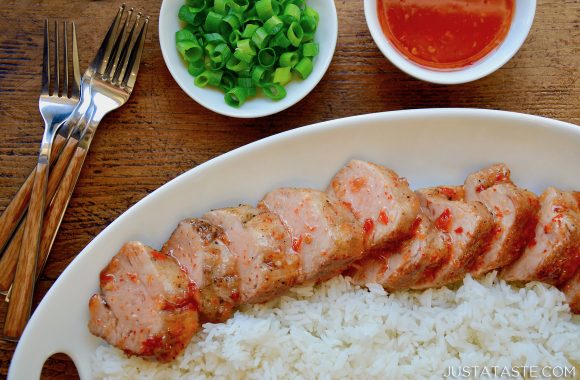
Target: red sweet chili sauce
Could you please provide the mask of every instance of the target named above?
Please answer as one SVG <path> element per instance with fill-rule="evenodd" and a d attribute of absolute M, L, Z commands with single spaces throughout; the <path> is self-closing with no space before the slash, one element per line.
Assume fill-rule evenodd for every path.
<path fill-rule="evenodd" d="M 426 67 L 445 70 L 461 68 L 473 64 L 487 55 L 503 41 L 509 30 L 515 8 L 514 0 L 378 0 L 378 16 L 383 31 L 391 43 L 410 60 Z"/>

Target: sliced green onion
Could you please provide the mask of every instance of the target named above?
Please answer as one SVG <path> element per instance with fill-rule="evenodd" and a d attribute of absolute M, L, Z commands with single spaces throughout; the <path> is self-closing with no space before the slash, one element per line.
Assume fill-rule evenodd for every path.
<path fill-rule="evenodd" d="M 276 16 L 273 16 L 270 18 L 265 22 L 263 27 L 268 34 L 270 35 L 274 35 L 281 31 L 285 23 Z"/>
<path fill-rule="evenodd" d="M 217 71 L 211 71 L 207 70 L 199 74 L 195 79 L 195 85 L 199 87 L 204 87 L 208 85 L 218 87 L 220 84 L 223 73 L 221 70 Z"/>
<path fill-rule="evenodd" d="M 264 48 L 266 49 L 261 49 L 258 53 L 258 61 L 260 65 L 266 68 L 272 67 L 275 64 L 277 56 L 275 51 L 271 48 Z"/>
<path fill-rule="evenodd" d="M 238 30 L 234 30 L 230 35 L 228 39 L 229 44 L 233 46 L 236 46 L 238 41 L 243 37 L 242 33 Z"/>
<path fill-rule="evenodd" d="M 313 57 L 318 55 L 319 53 L 319 43 L 310 42 L 302 45 L 302 55 L 305 57 Z"/>
<path fill-rule="evenodd" d="M 238 86 L 241 87 L 246 88 L 250 88 L 255 87 L 255 85 L 251 78 L 247 78 L 243 77 L 238 79 Z"/>
<path fill-rule="evenodd" d="M 287 35 L 288 39 L 291 43 L 293 46 L 298 47 L 302 41 L 303 36 L 304 32 L 302 28 L 298 22 L 294 22 L 292 23 L 291 23 L 288 29 Z"/>
<path fill-rule="evenodd" d="M 255 8 L 258 16 L 261 20 L 265 21 L 275 15 L 279 14 L 279 4 L 274 0 L 260 0 L 255 3 Z"/>
<path fill-rule="evenodd" d="M 237 82 L 237 86 L 245 89 L 246 91 L 247 96 L 255 96 L 256 94 L 256 86 L 252 79 L 244 77 L 240 77 Z"/>
<path fill-rule="evenodd" d="M 229 14 L 225 16 L 224 16 L 221 22 L 220 27 L 220 34 L 223 36 L 227 36 L 229 39 L 229 35 L 233 32 L 239 29 L 241 24 L 240 23 L 239 19 L 233 14 Z"/>
<path fill-rule="evenodd" d="M 283 14 L 284 16 L 288 16 L 292 21 L 298 21 L 300 20 L 301 12 L 300 8 L 295 4 L 291 3 L 287 3 L 285 7 Z"/>
<path fill-rule="evenodd" d="M 253 4 L 253 6 L 247 9 L 245 13 L 245 20 L 253 19 L 257 18 L 260 19 L 257 16 L 257 12 L 255 6 L 255 4 Z"/>
<path fill-rule="evenodd" d="M 249 6 L 249 1 L 247 0 L 227 0 L 227 4 L 230 8 L 232 10 L 237 13 L 243 13 Z"/>
<path fill-rule="evenodd" d="M 304 16 L 311 17 L 313 17 L 316 21 L 317 25 L 319 21 L 319 16 L 318 12 L 314 9 L 308 6 L 307 6 L 304 11 Z"/>
<path fill-rule="evenodd" d="M 205 65 L 203 60 L 199 60 L 197 61 L 188 63 L 188 73 L 193 76 L 197 76 L 202 73 L 205 69 Z"/>
<path fill-rule="evenodd" d="M 245 62 L 249 64 L 253 61 L 256 52 L 253 48 L 249 39 L 242 39 L 237 42 L 237 47 L 233 55 L 240 60 Z"/>
<path fill-rule="evenodd" d="M 210 11 L 207 15 L 205 20 L 204 27 L 205 30 L 212 33 L 217 33 L 220 31 L 220 27 L 223 17 L 223 15 Z"/>
<path fill-rule="evenodd" d="M 192 32 L 197 40 L 202 44 L 204 39 L 204 37 L 203 28 L 199 26 L 196 27 L 196 26 L 189 25 L 185 28 Z M 203 19 L 205 18 L 204 16 Z"/>
<path fill-rule="evenodd" d="M 291 67 L 280 67 L 275 70 L 273 80 L 274 83 L 277 83 L 283 86 L 284 86 L 292 80 L 292 78 Z"/>
<path fill-rule="evenodd" d="M 270 37 L 268 33 L 264 28 L 265 27 L 259 27 L 254 33 L 251 38 L 252 42 L 255 44 L 258 49 L 261 49 L 267 46 L 268 41 Z"/>
<path fill-rule="evenodd" d="M 311 16 L 303 16 L 300 20 L 300 24 L 304 32 L 308 33 L 315 32 L 317 28 L 317 24 L 318 24 L 315 18 Z"/>
<path fill-rule="evenodd" d="M 194 40 L 192 41 L 197 41 L 192 31 L 188 29 L 183 29 L 176 32 L 176 42 L 185 41 L 189 41 Z"/>
<path fill-rule="evenodd" d="M 202 11 L 206 6 L 207 5 L 206 0 L 186 0 L 186 4 L 197 11 L 198 12 Z"/>
<path fill-rule="evenodd" d="M 244 19 L 244 23 L 247 24 L 255 24 L 259 26 L 260 26 L 264 23 L 263 22 L 255 13 L 251 15 L 247 14 L 246 15 Z"/>
<path fill-rule="evenodd" d="M 255 66 L 252 70 L 251 75 L 252 81 L 253 81 L 255 85 L 261 85 L 265 84 L 271 74 L 271 70 L 262 66 Z"/>
<path fill-rule="evenodd" d="M 306 79 L 311 73 L 313 69 L 313 65 L 311 60 L 307 57 L 303 57 L 294 67 L 293 70 L 298 74 L 301 79 Z"/>
<path fill-rule="evenodd" d="M 302 39 L 302 43 L 304 43 L 312 41 L 314 38 L 314 32 L 305 32 Z"/>
<path fill-rule="evenodd" d="M 314 40 L 319 20 L 318 11 L 306 5 L 306 0 L 181 0 L 186 3 L 178 9 L 178 18 L 184 22 L 181 30 L 176 33 L 175 40 L 177 50 L 187 64 L 188 73 L 195 78 L 194 83 L 200 87 L 212 86 L 224 91 L 224 101 L 232 107 L 240 107 L 261 88 L 264 96 L 274 100 L 280 100 L 286 96 L 285 86 L 293 79 L 294 74 L 303 79 L 307 78 L 313 71 L 313 58 L 319 54 L 320 46 Z"/>
<path fill-rule="evenodd" d="M 273 37 L 269 44 L 270 47 L 278 47 L 284 49 L 288 48 L 291 44 L 290 40 L 287 38 L 286 34 L 282 31 L 281 31 Z"/>
<path fill-rule="evenodd" d="M 305 0 L 292 0 L 288 2 L 290 2 L 296 5 L 301 9 L 304 9 L 305 7 Z"/>
<path fill-rule="evenodd" d="M 210 55 L 210 60 L 212 69 L 217 70 L 222 69 L 229 60 L 232 54 L 230 49 L 228 45 L 224 43 L 217 45 L 213 51 Z"/>
<path fill-rule="evenodd" d="M 226 103 L 227 104 L 235 108 L 238 108 L 245 103 L 247 96 L 247 90 L 243 88 L 239 87 L 235 87 L 228 91 L 227 91 L 224 98 Z"/>
<path fill-rule="evenodd" d="M 203 49 L 197 41 L 192 40 L 190 41 L 180 41 L 176 43 L 178 51 L 180 52 L 182 56 L 187 62 L 191 62 L 200 60 L 203 56 Z"/>
<path fill-rule="evenodd" d="M 281 67 L 294 67 L 298 62 L 300 58 L 298 53 L 296 52 L 288 52 L 281 54 L 280 58 L 279 63 Z"/>
<path fill-rule="evenodd" d="M 226 10 L 227 6 L 227 4 L 226 0 L 214 0 L 213 9 L 213 11 L 223 16 L 225 16 L 227 12 Z"/>
<path fill-rule="evenodd" d="M 194 10 L 191 7 L 184 5 L 180 8 L 178 15 L 179 19 L 189 24 L 197 26 L 201 24 L 203 21 L 203 14 Z"/>
<path fill-rule="evenodd" d="M 216 45 L 228 42 L 224 38 L 223 36 L 218 33 L 208 33 L 210 34 L 205 34 L 204 37 L 203 37 L 207 45 Z"/>
<path fill-rule="evenodd" d="M 236 79 L 233 73 L 229 71 L 225 71 L 222 76 L 219 87 L 225 92 L 226 92 L 232 89 L 236 84 Z"/>
<path fill-rule="evenodd" d="M 243 32 L 242 35 L 243 38 L 251 38 L 254 33 L 259 27 L 258 25 L 252 24 L 246 24 Z"/>
<path fill-rule="evenodd" d="M 279 100 L 285 97 L 286 95 L 286 91 L 283 86 L 280 85 L 275 83 L 268 83 L 261 86 L 264 95 L 273 100 Z"/>
<path fill-rule="evenodd" d="M 248 66 L 248 68 L 243 69 L 238 72 L 237 73 L 239 78 L 251 78 L 251 70 Z"/>
<path fill-rule="evenodd" d="M 226 68 L 237 73 L 243 70 L 249 69 L 251 65 L 237 58 L 234 52 L 234 54 L 226 64 Z"/>
<path fill-rule="evenodd" d="M 255 54 L 253 55 L 251 55 L 247 53 L 240 50 L 235 50 L 233 54 L 234 56 L 235 57 L 241 61 L 246 63 L 249 65 L 251 65 L 254 59 Z"/>

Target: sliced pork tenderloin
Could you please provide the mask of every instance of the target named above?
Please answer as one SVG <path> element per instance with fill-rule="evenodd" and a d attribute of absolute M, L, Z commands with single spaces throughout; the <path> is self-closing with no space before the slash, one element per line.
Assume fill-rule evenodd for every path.
<path fill-rule="evenodd" d="M 349 210 L 339 203 L 333 201 L 323 192 L 311 189 L 287 188 L 282 188 L 270 192 L 263 198 L 258 207 L 278 215 L 290 232 L 294 250 L 300 255 L 302 274 L 300 281 L 322 281 L 341 272 L 364 254 L 363 229 Z"/>
<path fill-rule="evenodd" d="M 383 251 L 376 251 L 353 264 L 345 274 L 352 278 L 353 283 L 363 285 L 370 283 L 377 283 L 391 291 L 402 290 L 411 288 L 418 289 L 424 288 L 433 281 L 439 271 L 449 259 L 450 253 L 444 234 L 438 230 L 425 214 L 420 213 L 415 222 L 412 237 L 401 242 L 396 246 Z"/>
<path fill-rule="evenodd" d="M 478 201 L 484 204 L 493 215 L 495 223 L 494 233 L 490 242 L 489 249 L 481 255 L 471 269 L 471 273 L 477 277 L 493 270 L 501 268 L 515 261 L 522 253 L 527 243 L 531 240 L 537 221 L 537 213 L 539 209 L 539 203 L 536 195 L 524 189 L 518 187 L 511 181 L 510 172 L 505 164 L 496 164 L 481 170 L 468 176 L 464 186 L 466 201 L 471 202 Z"/>
<path fill-rule="evenodd" d="M 260 210 L 246 205 L 237 207 L 220 209 L 211 211 L 205 214 L 203 218 L 212 224 L 222 228 L 225 234 L 228 249 L 235 256 L 237 272 L 239 277 L 240 303 L 261 303 L 269 300 L 296 284 L 301 275 L 300 266 L 300 256 L 292 249 L 292 239 L 290 233 L 276 214 Z"/>
<path fill-rule="evenodd" d="M 138 242 L 129 242 L 124 245 L 100 274 L 100 293 L 93 295 L 89 302 L 90 321 L 88 326 L 91 333 L 102 338 L 130 355 L 154 358 L 162 362 L 172 361 L 182 351 L 199 328 L 197 304 L 199 300 L 199 291 L 195 285 L 172 257 L 156 251 Z"/>
<path fill-rule="evenodd" d="M 436 287 L 452 283 L 461 280 L 473 265 L 479 256 L 488 249 L 491 237 L 495 226 L 493 216 L 489 210 L 480 202 L 464 202 L 463 186 L 424 188 L 417 191 L 421 204 L 422 209 L 430 220 L 434 223 L 435 227 L 444 233 L 449 244 L 450 254 L 450 260 L 444 265 L 431 282 L 424 284 L 430 287 Z"/>
<path fill-rule="evenodd" d="M 337 200 L 348 208 L 365 229 L 367 250 L 375 250 L 385 248 L 389 245 L 406 238 L 410 237 L 413 224 L 419 212 L 419 201 L 404 178 L 399 177 L 394 171 L 376 164 L 359 160 L 352 160 L 333 177 L 327 192 L 331 198 Z"/>
<path fill-rule="evenodd" d="M 236 266 L 236 260 L 226 245 L 227 240 L 224 230 L 201 219 L 188 219 L 180 222 L 168 241 L 163 246 L 162 253 L 172 256 L 184 268 L 190 279 L 199 287 L 201 300 L 199 307 L 200 314 L 203 320 L 215 323 L 227 320 L 232 315 L 234 308 L 240 303 L 239 282 Z"/>
<path fill-rule="evenodd" d="M 538 221 L 533 238 L 529 242 L 523 254 L 513 263 L 500 272 L 500 276 L 509 281 L 529 281 L 536 280 L 555 285 L 561 285 L 572 276 L 580 265 L 580 210 L 577 202 L 572 193 L 566 192 L 550 187 L 544 191 L 540 198 L 541 207 L 538 216 Z"/>

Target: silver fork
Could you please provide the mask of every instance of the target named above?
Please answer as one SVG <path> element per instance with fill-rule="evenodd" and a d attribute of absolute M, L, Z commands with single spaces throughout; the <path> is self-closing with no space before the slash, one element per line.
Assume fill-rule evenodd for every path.
<path fill-rule="evenodd" d="M 55 206 L 51 201 L 54 197 L 62 180 L 63 186 L 68 185 L 69 179 L 63 177 L 74 154 L 87 122 L 83 119 L 88 117 L 92 111 L 93 106 L 91 98 L 90 83 L 93 76 L 104 62 L 109 62 L 111 54 L 119 36 L 119 28 L 125 8 L 124 4 L 119 9 L 92 63 L 82 76 L 81 85 L 81 100 L 65 124 L 60 128 L 53 146 L 54 154 L 60 149 L 62 152 L 51 169 L 46 200 L 47 204 L 40 242 L 40 250 L 36 270 L 37 278 L 43 267 L 55 237 L 47 237 L 60 223 L 65 210 L 60 213 L 54 211 Z M 0 293 L 6 296 L 5 301 L 10 302 L 11 289 L 24 229 L 24 223 L 17 225 L 21 215 L 26 212 L 26 208 L 34 177 L 34 172 L 30 175 L 31 180 L 27 180 L 0 218 L 0 247 L 5 246 L 4 252 L 0 258 Z M 14 225 L 12 229 L 8 228 L 10 223 Z M 25 195 L 28 188 L 28 199 Z M 76 77 L 81 75 L 75 72 Z"/>
<path fill-rule="evenodd" d="M 32 171 L 16 194 L 0 216 L 0 248 L 2 251 L 9 241 L 15 229 L 18 225 L 26 212 L 34 179 L 35 170 Z M 69 108 L 77 102 L 80 96 L 80 71 L 78 63 L 79 62 L 77 50 L 76 29 L 74 23 L 72 25 L 72 66 L 73 81 L 70 89 L 71 97 L 62 105 L 63 109 Z M 65 123 L 60 127 L 53 143 L 51 158 L 53 165 L 56 158 L 60 155 L 69 136 L 71 131 L 70 125 L 74 123 L 69 118 L 69 122 Z M 69 68 L 65 64 L 64 71 L 64 78 L 65 82 L 63 88 L 68 88 Z M 67 42 L 67 28 L 65 23 L 63 38 Z M 65 56 L 68 56 L 68 46 L 65 42 L 64 46 L 65 52 Z"/>
<path fill-rule="evenodd" d="M 4 329 L 4 335 L 8 338 L 19 338 L 30 315 L 40 237 L 44 211 L 45 196 L 48 179 L 52 145 L 55 135 L 62 124 L 70 115 L 79 102 L 78 85 L 77 78 L 73 78 L 74 84 L 69 92 L 68 47 L 67 49 L 66 22 L 64 26 L 64 56 L 61 64 L 60 56 L 58 22 L 54 22 L 54 73 L 51 81 L 49 27 L 48 19 L 45 22 L 41 94 L 39 100 L 39 109 L 45 123 L 45 127 L 39 153 L 28 211 L 20 253 L 15 275 L 16 285 L 13 289 L 14 302 L 10 304 L 6 318 Z M 78 66 L 78 53 L 76 43 L 73 47 L 73 66 Z M 64 77 L 61 82 L 60 72 L 64 70 Z"/>
<path fill-rule="evenodd" d="M 121 23 L 125 10 L 124 4 L 119 10 L 109 30 L 107 37 L 109 43 L 103 44 L 84 76 L 82 88 L 84 101 L 86 95 L 90 101 L 89 109 L 71 137 L 71 141 L 77 140 L 78 144 L 52 202 L 46 212 L 47 222 L 42 232 L 42 243 L 39 255 L 39 270 L 44 265 L 72 194 L 91 143 L 100 122 L 105 115 L 126 103 L 133 91 L 136 82 L 148 26 L 149 18 L 138 13 L 133 21 L 133 9 L 128 11 L 122 27 Z M 85 77 L 90 79 L 87 87 L 84 82 Z"/>

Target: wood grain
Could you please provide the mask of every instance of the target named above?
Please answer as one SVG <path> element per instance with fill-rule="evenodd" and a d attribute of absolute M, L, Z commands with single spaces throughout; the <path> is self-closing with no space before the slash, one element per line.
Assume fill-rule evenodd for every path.
<path fill-rule="evenodd" d="M 35 304 L 39 301 L 66 266 L 100 231 L 131 206 L 161 185 L 185 171 L 218 155 L 264 137 L 311 123 L 364 113 L 416 108 L 443 107 L 472 107 L 497 109 L 534 114 L 580 124 L 580 90 L 578 74 L 580 63 L 580 2 L 576 0 L 539 0 L 535 21 L 528 39 L 514 58 L 494 74 L 472 83 L 453 86 L 441 86 L 418 81 L 401 72 L 386 60 L 373 42 L 365 22 L 361 1 L 336 0 L 339 17 L 339 38 L 334 58 L 327 73 L 312 93 L 293 107 L 276 115 L 252 120 L 233 119 L 212 113 L 191 100 L 175 83 L 164 64 L 159 47 L 157 18 L 161 1 L 142 0 L 128 5 L 138 7 L 152 18 L 135 92 L 127 104 L 104 119 L 95 138 L 36 292 Z M 44 18 L 68 19 L 77 23 L 81 67 L 86 67 L 122 0 L 82 1 L 78 0 L 60 1 L 2 0 L 0 4 L 0 212 L 8 204 L 34 165 L 42 131 L 37 106 L 42 56 L 42 27 Z M 74 366 L 62 355 L 49 359 L 42 375 L 47 378 L 69 378 L 74 375 Z M 5 376 L 15 346 L 10 343 L 0 342 L 0 377 Z M 0 304 L 0 328 L 5 314 L 6 306 Z"/>
<path fill-rule="evenodd" d="M 75 138 L 65 139 L 60 136 L 56 137 L 60 137 L 59 145 L 53 147 L 62 151 L 50 171 L 46 195 L 44 223 L 42 229 L 39 257 L 37 265 L 37 278 L 45 263 L 45 260 L 52 245 L 57 226 L 62 217 L 61 213 L 66 209 L 66 204 L 58 214 L 53 214 L 54 207 L 53 200 L 63 177 L 75 152 L 78 142 Z M 12 283 L 15 274 L 15 270 L 25 225 L 27 217 L 24 214 L 24 218 L 18 226 L 0 259 L 0 290 L 7 291 Z M 23 185 L 18 192 L 17 196 L 28 191 L 28 200 L 32 189 L 32 184 L 29 190 Z M 34 177 L 34 172 L 32 172 L 27 180 Z M 8 210 L 15 201 L 13 200 L 6 209 Z M 0 248 L 2 245 L 2 241 L 0 241 Z"/>
<path fill-rule="evenodd" d="M 37 273 L 41 272 L 44 266 L 57 233 L 58 228 L 67 208 L 69 202 L 88 151 L 79 146 L 73 151 L 73 155 L 67 161 L 69 164 L 51 203 L 47 208 L 41 236 L 41 241 L 38 258 L 37 269 Z"/>
<path fill-rule="evenodd" d="M 28 176 L 18 191 L 0 216 L 0 252 L 4 251 L 6 245 L 10 240 L 12 236 L 27 210 L 33 185 L 34 175 L 34 168 Z M 53 143 L 53 149 L 57 154 L 51 156 L 51 163 L 55 161 L 67 141 L 63 136 L 57 134 Z M 10 267 L 5 267 L 2 263 L 3 255 L 0 259 L 0 277 L 2 276 L 1 272 L 10 270 Z M 0 278 L 0 290 L 6 290 L 3 286 L 3 282 Z M 53 181 L 60 177 L 51 173 Z"/>
<path fill-rule="evenodd" d="M 31 314 L 32 301 L 36 280 L 36 269 L 44 212 L 45 196 L 48 182 L 49 170 L 49 161 L 42 163 L 39 159 L 35 172 L 27 217 L 24 228 L 19 255 L 14 278 L 14 285 L 11 290 L 11 299 L 6 316 L 3 335 L 5 339 L 15 340 L 19 339 Z"/>

